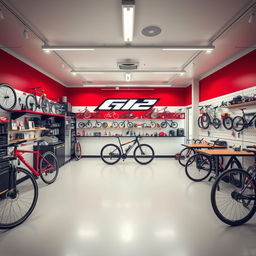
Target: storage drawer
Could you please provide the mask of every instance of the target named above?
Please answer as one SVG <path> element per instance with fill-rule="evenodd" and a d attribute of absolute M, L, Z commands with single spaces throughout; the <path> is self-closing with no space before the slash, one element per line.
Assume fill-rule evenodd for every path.
<path fill-rule="evenodd" d="M 9 168 L 9 161 L 3 161 L 1 162 L 0 160 L 0 173 L 2 173 L 2 172 L 5 168 Z"/>
<path fill-rule="evenodd" d="M 2 195 L 3 197 L 6 192 L 7 192 L 9 184 L 9 177 L 10 171 L 9 173 L 9 168 L 4 168 L 0 173 L 0 199 Z"/>

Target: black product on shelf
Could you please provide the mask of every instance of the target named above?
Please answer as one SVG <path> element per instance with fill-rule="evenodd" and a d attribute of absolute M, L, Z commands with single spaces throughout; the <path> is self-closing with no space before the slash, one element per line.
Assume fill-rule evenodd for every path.
<path fill-rule="evenodd" d="M 175 133 L 175 131 L 174 130 L 170 130 L 169 132 L 169 136 L 172 137 L 176 136 Z"/>
<path fill-rule="evenodd" d="M 101 136 L 101 132 L 95 132 L 94 131 L 93 136 L 99 136 L 97 137 Z"/>
<path fill-rule="evenodd" d="M 24 133 L 16 133 L 15 135 L 15 139 L 24 139 L 25 138 Z"/>
<path fill-rule="evenodd" d="M 177 131 L 177 136 L 180 137 L 184 136 L 184 129 L 182 128 L 178 128 Z"/>

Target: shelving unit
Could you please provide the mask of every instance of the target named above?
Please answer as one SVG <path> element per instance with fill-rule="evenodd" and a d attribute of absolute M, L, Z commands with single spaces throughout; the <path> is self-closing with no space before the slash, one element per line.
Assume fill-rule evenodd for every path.
<path fill-rule="evenodd" d="M 224 107 L 229 109 L 232 108 L 237 108 L 247 106 L 256 105 L 256 101 L 252 101 L 250 102 L 246 102 L 238 104 L 237 104 L 226 106 Z"/>
<path fill-rule="evenodd" d="M 24 141 L 33 141 L 41 139 L 43 137 L 37 137 L 33 138 L 25 139 L 19 139 L 11 140 L 8 142 L 12 143 Z"/>
<path fill-rule="evenodd" d="M 48 130 L 50 129 L 46 128 L 41 127 L 41 128 L 26 129 L 18 130 L 8 130 L 8 132 L 32 132 L 41 131 Z"/>
<path fill-rule="evenodd" d="M 8 112 L 12 113 L 11 114 L 11 116 L 12 120 L 16 120 L 17 118 L 21 117 L 26 114 L 33 114 L 45 116 L 46 118 L 49 117 L 53 116 L 62 117 L 66 117 L 63 115 L 49 113 L 39 112 L 28 110 L 12 110 Z"/>

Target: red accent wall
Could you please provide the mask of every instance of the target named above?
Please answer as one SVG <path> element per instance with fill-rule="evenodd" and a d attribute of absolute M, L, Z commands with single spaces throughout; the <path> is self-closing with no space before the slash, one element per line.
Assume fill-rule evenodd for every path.
<path fill-rule="evenodd" d="M 186 100 L 185 98 L 186 104 L 185 105 L 187 106 L 192 104 L 192 85 L 188 85 L 190 86 L 186 87 L 186 95 L 185 93 Z"/>
<path fill-rule="evenodd" d="M 16 58 L 7 53 L 0 49 L 0 83 L 6 83 L 17 89 L 22 91 L 26 91 L 31 88 L 36 87 L 41 87 L 46 90 L 47 98 L 55 98 L 66 95 L 66 88 L 57 82 L 38 71 Z"/>
<path fill-rule="evenodd" d="M 187 88 L 157 88 L 153 90 L 103 90 L 99 88 L 67 88 L 68 101 L 74 106 L 97 106 L 101 103 L 106 99 L 111 98 L 157 98 L 161 99 L 156 103 L 156 106 L 185 106 L 189 101 L 186 95 L 187 92 Z"/>
<path fill-rule="evenodd" d="M 221 69 L 200 81 L 200 87 L 199 100 L 202 101 L 206 100 L 234 92 L 251 87 L 256 86 L 256 49 L 248 54 L 242 57 Z"/>

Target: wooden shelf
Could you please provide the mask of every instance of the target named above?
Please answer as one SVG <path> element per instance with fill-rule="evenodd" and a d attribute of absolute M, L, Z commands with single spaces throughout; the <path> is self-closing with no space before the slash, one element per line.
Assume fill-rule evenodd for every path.
<path fill-rule="evenodd" d="M 53 116 L 58 117 L 65 117 L 65 115 L 54 114 L 52 113 L 37 112 L 29 110 L 10 110 L 9 112 L 13 113 L 12 114 L 12 119 L 14 120 L 26 114 L 35 114 L 44 116 L 49 117 Z"/>
<path fill-rule="evenodd" d="M 38 140 L 42 138 L 43 137 L 35 137 L 37 138 L 23 139 L 19 139 L 11 140 L 8 142 L 12 143 L 24 141 L 29 141 Z"/>
<path fill-rule="evenodd" d="M 108 127 L 104 128 L 102 127 L 98 127 L 86 128 L 88 127 L 80 128 L 79 127 L 76 129 L 86 129 L 90 130 L 97 129 L 164 129 L 166 128 L 158 127 L 154 128 L 150 127 L 130 127 L 132 128 L 124 127 L 123 128 L 117 127 Z M 175 129 L 177 128 L 172 128 Z"/>
<path fill-rule="evenodd" d="M 137 121 L 141 120 L 141 121 L 145 120 L 145 121 L 147 120 L 156 121 L 173 120 L 183 120 L 186 118 L 167 118 L 169 119 L 161 118 L 133 118 L 134 119 L 128 118 L 123 118 L 113 119 L 115 118 L 111 119 L 97 118 L 89 119 L 91 118 L 85 119 L 76 118 L 78 119 L 76 120 L 87 121 L 87 120 L 94 121 L 98 120 L 109 121 L 115 121 L 119 122 L 117 121 L 122 120 Z"/>
<path fill-rule="evenodd" d="M 246 106 L 255 105 L 256 105 L 256 101 L 253 101 L 249 102 L 245 102 L 240 104 L 236 104 L 227 106 L 224 107 L 226 108 L 237 108 Z"/>
<path fill-rule="evenodd" d="M 18 132 L 16 133 L 21 132 L 31 132 L 36 131 L 34 132 L 39 131 L 50 130 L 47 128 L 32 128 L 34 129 L 30 129 L 16 130 L 9 130 L 9 132 Z"/>
<path fill-rule="evenodd" d="M 116 135 L 107 136 L 101 135 L 103 136 L 76 136 L 77 138 L 82 137 L 89 137 L 93 138 L 108 137 L 112 137 L 110 138 L 117 137 L 123 137 L 121 138 L 130 137 L 137 137 L 135 136 L 129 136 L 131 135 L 127 136 L 126 135 L 120 136 L 114 136 Z M 167 138 L 165 137 L 172 138 L 181 138 L 186 136 L 142 136 L 142 135 L 139 137 L 156 138 Z"/>

